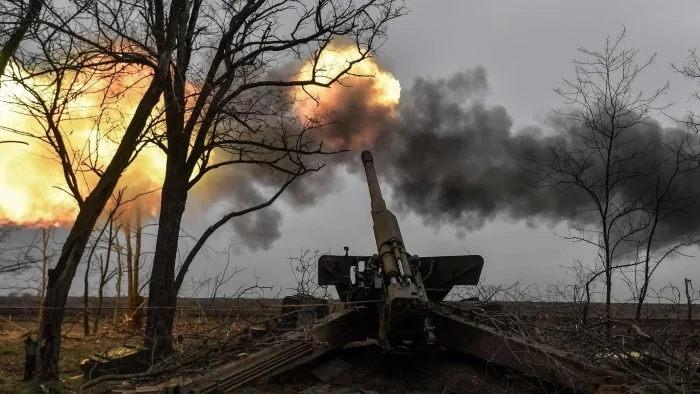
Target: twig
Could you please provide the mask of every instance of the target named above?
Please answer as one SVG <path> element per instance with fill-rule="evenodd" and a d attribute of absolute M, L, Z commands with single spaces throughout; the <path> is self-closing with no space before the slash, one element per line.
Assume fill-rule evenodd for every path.
<path fill-rule="evenodd" d="M 9 323 L 15 327 L 25 332 L 25 333 L 29 333 L 30 331 L 26 329 L 21 327 L 14 323 L 0 316 L 0 320 L 1 319 L 6 322 Z"/>

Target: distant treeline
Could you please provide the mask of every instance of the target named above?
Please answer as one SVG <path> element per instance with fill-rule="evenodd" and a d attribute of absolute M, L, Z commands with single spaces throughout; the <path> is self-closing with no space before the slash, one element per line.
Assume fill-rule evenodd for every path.
<path fill-rule="evenodd" d="M 211 314 L 215 315 L 234 314 L 248 315 L 270 308 L 276 311 L 282 302 L 282 298 L 245 298 L 179 298 L 177 304 L 178 314 L 188 315 Z M 0 296 L 0 316 L 7 318 L 12 316 L 19 317 L 38 316 L 40 305 L 40 298 L 29 294 Z M 583 304 L 544 302 L 522 302 L 504 301 L 500 303 L 506 313 L 517 313 L 529 315 L 535 315 L 543 313 L 561 313 L 572 312 Z M 659 303 L 650 303 L 645 306 L 644 316 L 650 319 L 683 319 L 687 317 L 687 304 Z M 66 315 L 71 316 L 83 313 L 83 297 L 69 297 L 66 306 Z M 635 304 L 612 304 L 618 318 L 626 319 L 633 317 Z M 116 297 L 104 297 L 102 308 L 112 310 L 117 306 Z M 604 315 L 605 303 L 591 303 L 592 318 L 596 313 Z M 89 310 L 95 310 L 98 302 L 97 297 L 89 297 Z M 700 305 L 693 305 L 694 319 L 700 311 Z M 122 297 L 122 309 L 128 309 Z M 331 303 L 338 302 L 331 299 Z"/>

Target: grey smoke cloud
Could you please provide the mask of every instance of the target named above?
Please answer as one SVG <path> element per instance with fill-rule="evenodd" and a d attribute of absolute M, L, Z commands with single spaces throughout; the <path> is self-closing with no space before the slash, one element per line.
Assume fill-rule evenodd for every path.
<path fill-rule="evenodd" d="M 202 183 L 195 186 L 192 201 L 200 211 L 205 211 L 212 202 L 216 201 L 218 205 L 223 205 L 227 212 L 241 211 L 266 202 L 269 197 L 265 187 L 274 182 L 262 167 L 238 165 L 221 170 L 216 174 L 203 179 Z M 274 205 L 236 217 L 230 220 L 229 227 L 241 242 L 235 244 L 237 253 L 242 251 L 241 244 L 251 251 L 267 250 L 271 248 L 273 242 L 281 236 L 282 215 Z"/>
<path fill-rule="evenodd" d="M 376 147 L 386 151 L 388 173 L 385 179 L 394 191 L 393 197 L 402 209 L 414 212 L 423 218 L 426 224 L 437 226 L 448 223 L 469 231 L 476 230 L 497 217 L 518 221 L 524 220 L 531 225 L 554 224 L 579 212 L 594 208 L 590 196 L 582 189 L 565 185 L 552 188 L 532 188 L 536 175 L 528 171 L 533 165 L 525 158 L 529 155 L 550 160 L 554 156 L 548 147 L 563 143 L 575 151 L 583 149 L 586 141 L 564 132 L 568 127 L 583 127 L 561 119 L 553 119 L 551 133 L 532 127 L 513 134 L 512 121 L 504 107 L 498 106 L 487 107 L 477 96 L 488 87 L 485 70 L 478 68 L 443 80 L 432 81 L 419 79 L 402 100 L 392 146 Z M 678 142 L 687 135 L 683 129 L 665 129 L 657 122 L 652 120 L 625 131 L 621 149 L 627 152 L 645 152 L 641 157 L 623 164 L 621 171 L 643 171 L 659 167 L 661 185 L 670 175 L 675 163 L 659 145 L 668 140 Z M 684 208 L 684 213 L 668 217 L 657 230 L 656 239 L 661 245 L 700 235 L 700 203 Z M 631 200 L 640 197 L 654 197 L 657 179 L 654 175 L 623 183 L 617 198 Z M 697 193 L 700 177 L 696 171 L 679 174 L 680 179 L 673 192 L 679 199 Z M 593 167 L 585 174 L 596 179 L 604 179 L 603 167 Z M 594 215 L 577 215 L 575 220 L 595 225 L 599 218 Z M 688 200 L 669 202 L 668 207 L 679 208 L 687 204 Z M 695 165 L 691 161 L 683 165 L 684 170 Z"/>
<path fill-rule="evenodd" d="M 273 242 L 281 236 L 280 227 L 282 223 L 282 214 L 276 209 L 264 209 L 233 219 L 232 226 L 234 231 L 251 251 L 255 252 L 259 250 L 267 250 L 271 248 Z"/>
<path fill-rule="evenodd" d="M 442 79 L 417 78 L 409 89 L 404 89 L 396 116 L 392 116 L 391 109 L 371 104 L 368 98 L 372 91 L 372 79 L 359 80 L 344 92 L 342 105 L 334 107 L 334 116 L 340 121 L 313 133 L 316 139 L 333 141 L 333 148 L 348 148 L 350 152 L 329 156 L 316 156 L 304 159 L 308 165 L 326 164 L 324 170 L 301 178 L 281 197 L 287 204 L 298 209 L 307 208 L 341 187 L 340 169 L 344 168 L 357 176 L 364 177 L 358 156 L 362 149 L 372 149 L 381 178 L 392 191 L 391 207 L 398 212 L 412 212 L 420 216 L 426 225 L 438 227 L 448 224 L 458 227 L 457 237 L 462 237 L 496 219 L 525 222 L 531 226 L 553 226 L 577 212 L 591 208 L 589 196 L 580 189 L 570 187 L 534 188 L 527 181 L 534 182 L 534 175 L 526 170 L 532 165 L 524 158 L 529 154 L 544 158 L 551 157 L 549 147 L 564 142 L 574 149 L 582 147 L 583 141 L 569 136 L 564 130 L 577 125 L 554 116 L 546 128 L 530 127 L 515 133 L 512 119 L 504 107 L 484 103 L 489 86 L 486 71 L 483 66 L 459 72 Z M 235 172 L 216 179 L 216 195 L 225 195 L 241 207 L 264 201 L 260 188 L 271 186 L 280 181 L 261 168 L 236 166 Z M 269 249 L 280 236 L 281 215 L 273 206 L 233 221 L 233 230 L 252 250 Z M 664 138 L 682 139 L 686 134 L 682 129 L 665 129 L 652 120 L 627 131 L 627 149 L 648 149 L 644 159 L 630 162 L 630 168 L 642 168 L 656 165 L 668 170 L 670 163 L 662 164 L 665 153 L 653 144 Z M 663 222 L 657 232 L 657 240 L 664 244 L 700 233 L 700 203 Z M 655 179 L 646 178 L 638 181 L 626 183 L 619 196 L 624 199 L 647 195 L 654 190 Z M 695 172 L 681 175 L 685 185 L 700 185 L 700 177 Z M 577 220 L 590 224 L 596 224 L 596 215 L 578 216 Z M 592 168 L 591 176 L 602 176 L 601 168 Z"/>
<path fill-rule="evenodd" d="M 403 92 L 396 120 L 375 108 L 367 109 L 368 117 L 363 116 L 361 88 L 354 91 L 345 117 L 354 121 L 331 127 L 329 135 L 340 136 L 349 142 L 368 127 L 374 128 L 378 136 L 374 143 L 356 147 L 352 154 L 333 158 L 332 165 L 343 165 L 362 177 L 361 167 L 357 156 L 361 149 L 371 149 L 383 180 L 392 191 L 392 208 L 402 212 L 412 212 L 420 216 L 426 225 L 437 227 L 450 223 L 458 228 L 457 237 L 465 237 L 465 231 L 475 231 L 496 218 L 514 221 L 524 221 L 531 226 L 553 226 L 577 213 L 593 208 L 590 196 L 582 189 L 565 185 L 549 188 L 533 188 L 537 175 L 529 171 L 534 166 L 525 158 L 529 155 L 545 159 L 553 157 L 549 147 L 564 143 L 573 150 L 583 149 L 585 141 L 571 136 L 565 130 L 581 126 L 560 117 L 552 117 L 547 128 L 529 127 L 515 133 L 512 120 L 503 106 L 485 104 L 488 83 L 486 69 L 479 67 L 436 80 L 418 78 L 409 90 Z M 680 141 L 688 135 L 683 129 L 664 128 L 656 121 L 650 120 L 625 131 L 623 149 L 629 151 L 644 151 L 644 156 L 628 162 L 626 170 L 642 171 L 657 167 L 662 169 L 659 180 L 663 183 L 671 173 L 674 163 L 660 145 L 666 141 Z M 686 207 L 688 200 L 667 203 L 667 208 L 685 207 L 683 213 L 666 218 L 657 229 L 656 240 L 661 245 L 700 235 L 700 204 Z M 651 198 L 656 189 L 656 177 L 643 177 L 623 184 L 617 198 L 631 200 L 642 196 Z M 673 193 L 681 199 L 697 193 L 700 177 L 696 171 L 680 174 Z M 574 217 L 577 222 L 595 225 L 599 218 L 594 214 L 580 214 Z M 586 175 L 601 179 L 604 174 L 601 167 L 592 167 Z M 682 167 L 687 169 L 695 164 L 688 162 Z"/>

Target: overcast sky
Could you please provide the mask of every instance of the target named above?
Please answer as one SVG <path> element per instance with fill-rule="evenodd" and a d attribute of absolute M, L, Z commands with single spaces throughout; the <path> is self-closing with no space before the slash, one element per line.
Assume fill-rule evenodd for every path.
<path fill-rule="evenodd" d="M 607 35 L 617 35 L 623 23 L 627 29 L 626 47 L 639 48 L 641 58 L 658 53 L 656 62 L 641 78 L 638 87 L 648 92 L 670 80 L 672 88 L 663 101 L 676 103 L 671 112 L 678 115 L 700 104 L 688 101 L 697 86 L 673 74 L 669 62 L 684 63 L 689 50 L 700 44 L 700 26 L 697 22 L 700 6 L 699 1 L 587 1 L 583 2 L 530 0 L 526 1 L 416 1 L 407 1 L 412 12 L 391 24 L 388 41 L 379 53 L 380 62 L 399 80 L 404 88 L 409 88 L 416 77 L 438 78 L 481 65 L 487 70 L 490 88 L 487 103 L 504 106 L 515 122 L 515 128 L 540 124 L 545 114 L 562 103 L 552 89 L 560 86 L 561 78 L 573 76 L 572 60 L 578 56 L 576 49 L 581 46 L 600 50 Z M 564 267 L 577 258 L 591 261 L 596 251 L 557 237 L 554 232 L 564 232 L 566 227 L 529 229 L 522 223 L 493 222 L 461 239 L 455 236 L 457 229 L 447 226 L 437 229 L 425 226 L 419 217 L 398 214 L 401 229 L 410 252 L 421 256 L 463 254 L 465 250 L 482 255 L 486 263 L 483 275 L 487 281 L 509 283 L 517 281 L 542 284 L 566 279 Z M 305 248 L 341 254 L 345 245 L 355 254 L 372 254 L 374 246 L 369 200 L 364 177 L 346 175 L 336 192 L 325 196 L 317 206 L 300 211 L 278 204 L 283 210 L 282 236 L 266 251 L 253 253 L 245 250 L 231 257 L 231 263 L 248 269 L 228 287 L 252 280 L 253 269 L 265 284 L 283 286 L 292 282 L 286 259 Z M 657 283 L 682 285 L 684 276 L 700 280 L 700 269 L 694 258 L 669 260 L 657 276 Z M 190 271 L 196 276 L 213 275 L 224 265 L 224 259 L 201 260 Z M 239 242 L 227 226 L 212 238 L 211 245 L 220 249 Z M 384 189 L 387 205 L 392 209 L 391 192 Z M 202 215 L 188 208 L 186 220 Z M 72 294 L 82 293 L 82 287 L 77 279 Z M 215 206 L 210 214 L 212 219 L 218 216 Z M 203 229 L 194 225 L 193 233 L 198 234 Z M 420 152 L 415 152 L 416 160 L 420 160 Z"/>
<path fill-rule="evenodd" d="M 627 29 L 626 47 L 639 48 L 641 58 L 657 53 L 657 60 L 640 79 L 638 88 L 648 92 L 670 80 L 672 88 L 663 101 L 676 103 L 671 113 L 679 115 L 699 104 L 688 100 L 697 87 L 670 71 L 670 62 L 683 64 L 690 49 L 698 46 L 700 2 L 618 1 L 563 2 L 559 1 L 509 1 L 487 2 L 455 0 L 438 2 L 408 1 L 411 12 L 391 25 L 388 41 L 379 53 L 380 62 L 408 89 L 416 77 L 438 78 L 481 65 L 487 69 L 490 91 L 488 103 L 505 107 L 515 122 L 515 128 L 541 123 L 542 117 L 562 102 L 552 89 L 561 85 L 561 78 L 573 76 L 572 60 L 578 56 L 577 47 L 600 49 L 607 35 L 618 35 L 623 23 Z M 530 229 L 521 223 L 492 223 L 460 240 L 455 235 L 456 229 L 446 226 L 440 229 L 425 227 L 421 219 L 414 216 L 400 215 L 399 220 L 409 252 L 423 256 L 465 253 L 465 249 L 483 256 L 486 262 L 484 277 L 491 282 L 512 282 L 518 280 L 528 283 L 565 280 L 565 270 L 559 266 L 570 265 L 575 258 L 593 259 L 594 250 L 557 237 L 567 227 Z M 347 175 L 340 190 L 323 198 L 319 205 L 303 211 L 284 210 L 282 236 L 269 251 L 237 254 L 232 260 L 251 271 L 255 269 L 265 282 L 276 285 L 291 282 L 286 258 L 306 248 L 342 254 L 346 245 L 356 254 L 373 253 L 374 247 L 369 201 L 364 178 Z M 659 271 L 657 283 L 682 282 L 684 276 L 697 277 L 700 271 L 693 258 L 667 261 L 667 268 Z M 196 267 L 197 273 L 215 272 L 222 262 L 203 261 Z M 217 240 L 221 247 L 237 240 L 222 231 Z M 390 190 L 384 190 L 388 205 L 392 208 Z M 250 272 L 240 279 L 250 279 Z M 420 160 L 420 152 L 416 152 L 416 160 Z"/>

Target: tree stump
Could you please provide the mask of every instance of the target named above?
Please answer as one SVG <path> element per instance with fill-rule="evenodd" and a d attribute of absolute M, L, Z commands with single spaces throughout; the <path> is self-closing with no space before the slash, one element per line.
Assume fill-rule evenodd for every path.
<path fill-rule="evenodd" d="M 23 380 L 28 381 L 33 379 L 36 366 L 36 356 L 38 344 L 37 340 L 32 340 L 31 335 L 28 335 L 24 341 L 25 345 L 25 363 L 24 376 Z"/>

